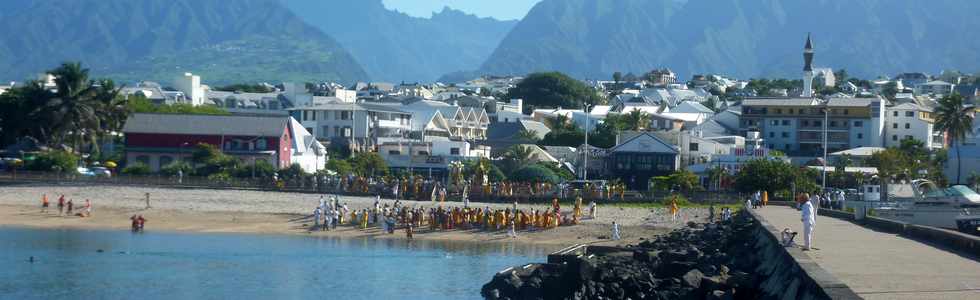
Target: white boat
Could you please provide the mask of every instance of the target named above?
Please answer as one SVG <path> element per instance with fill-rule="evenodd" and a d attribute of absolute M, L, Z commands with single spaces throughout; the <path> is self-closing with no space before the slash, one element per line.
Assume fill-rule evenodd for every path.
<path fill-rule="evenodd" d="M 875 210 L 875 215 L 883 218 L 901 221 L 907 223 L 958 230 L 971 233 L 980 233 L 980 194 L 963 185 L 958 185 L 947 188 L 939 188 L 933 183 L 927 180 L 914 180 L 912 184 L 914 198 L 895 198 L 894 206 L 886 207 L 881 207 Z"/>

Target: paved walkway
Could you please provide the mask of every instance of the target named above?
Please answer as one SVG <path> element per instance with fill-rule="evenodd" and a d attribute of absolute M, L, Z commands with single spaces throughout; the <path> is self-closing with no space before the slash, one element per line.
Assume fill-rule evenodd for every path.
<path fill-rule="evenodd" d="M 943 250 L 927 244 L 893 234 L 876 231 L 846 221 L 818 215 L 814 229 L 813 244 L 818 250 L 805 252 L 820 266 L 846 284 L 860 296 L 869 299 L 980 299 L 980 261 Z M 802 228 L 799 211 L 789 207 L 770 206 L 757 210 L 772 226 L 780 230 L 787 227 L 800 233 L 796 241 L 802 241 Z"/>

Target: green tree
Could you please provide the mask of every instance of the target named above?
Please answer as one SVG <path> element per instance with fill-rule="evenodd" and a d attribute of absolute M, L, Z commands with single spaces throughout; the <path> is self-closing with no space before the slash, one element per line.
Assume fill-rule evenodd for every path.
<path fill-rule="evenodd" d="M 784 191 L 792 188 L 795 184 L 798 190 L 805 190 L 816 185 L 813 177 L 808 177 L 807 172 L 797 168 L 790 164 L 781 160 L 765 159 L 757 159 L 746 162 L 735 177 L 735 186 L 739 191 L 746 192 L 752 192 L 761 190 L 774 192 L 777 191 Z"/>
<path fill-rule="evenodd" d="M 584 103 L 593 104 L 600 104 L 605 101 L 600 94 L 592 88 L 577 80 L 559 72 L 547 72 L 543 73 L 532 73 L 526 77 L 514 87 L 508 90 L 507 99 L 524 99 L 525 107 L 524 112 L 528 113 L 537 108 L 553 108 L 557 107 L 574 108 L 582 107 Z"/>
<path fill-rule="evenodd" d="M 468 160 L 464 162 L 463 171 L 463 177 L 473 179 L 477 174 L 477 170 L 481 164 L 486 169 L 487 175 L 491 182 L 497 182 L 502 181 L 508 179 L 501 170 L 488 159 L 484 158 L 481 158 L 477 160 Z"/>
<path fill-rule="evenodd" d="M 344 176 L 352 173 L 353 169 L 349 162 L 344 159 L 331 158 L 326 164 L 326 169 L 335 172 L 337 175 Z"/>
<path fill-rule="evenodd" d="M 185 176 L 189 175 L 193 172 L 193 168 L 189 162 L 183 160 L 179 160 L 171 163 L 161 168 L 160 173 L 169 176 L 175 176 L 182 172 Z"/>
<path fill-rule="evenodd" d="M 532 143 L 530 144 L 537 143 L 540 139 L 537 132 L 538 131 L 526 129 L 521 129 L 517 134 L 517 138 L 521 141 L 525 143 Z"/>
<path fill-rule="evenodd" d="M 384 159 L 376 152 L 365 152 L 357 154 L 350 159 L 350 163 L 354 173 L 360 176 L 383 176 L 389 174 L 389 169 Z"/>
<path fill-rule="evenodd" d="M 50 150 L 36 155 L 33 160 L 27 160 L 25 166 L 28 170 L 43 171 L 75 172 L 79 159 L 79 157 L 70 152 L 62 150 Z"/>
<path fill-rule="evenodd" d="M 276 169 L 269 161 L 262 159 L 257 159 L 252 163 L 242 163 L 237 166 L 232 173 L 233 176 L 239 178 L 270 178 L 276 173 Z"/>
<path fill-rule="evenodd" d="M 623 79 L 623 75 L 621 72 L 617 71 L 615 72 L 614 72 L 612 76 L 614 83 L 618 85 L 622 80 Z"/>
<path fill-rule="evenodd" d="M 628 113 L 624 115 L 623 123 L 625 123 L 626 129 L 630 130 L 637 131 L 645 129 L 650 125 L 651 121 L 651 116 L 647 113 L 640 110 L 633 110 Z"/>
<path fill-rule="evenodd" d="M 894 100 L 897 93 L 898 93 L 897 84 L 898 83 L 893 82 L 889 82 L 883 86 L 881 93 L 882 95 L 883 96 L 889 100 Z"/>
<path fill-rule="evenodd" d="M 571 180 L 575 179 L 575 175 L 570 171 L 566 168 L 562 167 L 558 162 L 547 162 L 541 161 L 543 162 L 538 162 L 533 165 L 541 166 L 550 170 L 558 177 L 563 180 Z"/>
<path fill-rule="evenodd" d="M 238 168 L 240 161 L 235 157 L 225 154 L 215 146 L 201 143 L 195 146 L 192 155 L 192 161 L 195 165 L 195 173 L 200 176 L 210 176 L 219 173 L 227 175 L 229 179 L 234 170 Z"/>
<path fill-rule="evenodd" d="M 949 140 L 956 150 L 957 160 L 957 172 L 956 183 L 961 183 L 961 164 L 960 153 L 961 143 L 972 130 L 973 118 L 973 108 L 965 105 L 963 96 L 955 93 L 944 97 L 939 100 L 939 105 L 936 109 L 936 117 L 935 124 L 936 130 L 943 131 L 946 133 Z"/>
<path fill-rule="evenodd" d="M 186 114 L 211 115 L 230 115 L 230 113 L 223 108 L 213 105 L 203 105 L 195 106 L 187 103 L 165 104 L 155 104 L 140 94 L 130 95 L 126 106 L 131 112 L 142 113 Z"/>
<path fill-rule="evenodd" d="M 521 168 L 510 175 L 510 180 L 521 182 L 545 182 L 555 184 L 560 182 L 559 177 L 554 172 L 547 168 L 539 165 L 532 165 Z"/>
<path fill-rule="evenodd" d="M 615 126 L 603 123 L 596 126 L 595 130 L 592 131 L 589 135 L 589 144 L 592 146 L 609 149 L 616 145 L 616 140 L 619 130 L 615 128 Z"/>
<path fill-rule="evenodd" d="M 585 135 L 584 131 L 576 129 L 571 130 L 555 131 L 549 132 L 543 139 L 538 142 L 539 145 L 548 146 L 555 146 L 578 147 L 584 143 Z"/>
<path fill-rule="evenodd" d="M 686 193 L 700 189 L 699 177 L 691 171 L 684 169 L 673 172 L 669 177 L 671 184 L 679 189 L 679 191 Z"/>
<path fill-rule="evenodd" d="M 907 155 L 901 150 L 894 148 L 889 148 L 882 151 L 873 153 L 867 161 L 867 164 L 873 167 L 877 168 L 879 178 L 882 178 L 884 182 L 886 179 L 891 179 L 903 174 L 909 169 L 909 160 Z"/>

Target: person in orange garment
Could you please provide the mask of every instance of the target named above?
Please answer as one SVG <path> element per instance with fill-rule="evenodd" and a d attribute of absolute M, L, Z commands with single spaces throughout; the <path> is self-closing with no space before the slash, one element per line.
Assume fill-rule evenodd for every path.
<path fill-rule="evenodd" d="M 46 213 L 50 204 L 48 198 L 46 194 L 42 194 L 42 207 L 40 212 L 42 213 Z"/>

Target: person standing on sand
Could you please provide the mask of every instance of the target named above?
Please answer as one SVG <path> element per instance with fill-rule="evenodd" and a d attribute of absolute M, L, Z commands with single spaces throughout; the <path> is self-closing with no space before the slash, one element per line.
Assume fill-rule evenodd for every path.
<path fill-rule="evenodd" d="M 149 209 L 151 208 L 150 201 L 150 193 L 146 192 L 148 193 L 145 193 L 145 209 Z"/>
<path fill-rule="evenodd" d="M 65 201 L 64 195 L 60 195 L 59 199 L 58 200 L 59 215 L 64 215 Z"/>
<path fill-rule="evenodd" d="M 708 215 L 709 222 L 714 222 L 715 216 L 715 208 L 713 203 L 711 203 L 709 207 L 709 217 Z"/>
<path fill-rule="evenodd" d="M 69 199 L 67 202 L 66 207 L 67 205 L 67 210 L 66 215 L 67 215 L 71 216 L 73 212 L 73 203 L 72 199 Z"/>
<path fill-rule="evenodd" d="M 672 222 L 676 222 L 679 210 L 677 202 L 677 197 L 678 196 L 674 195 L 671 200 L 670 209 L 671 218 Z"/>
<path fill-rule="evenodd" d="M 512 219 L 510 222 L 508 234 L 508 237 L 515 238 L 517 238 L 516 227 L 515 221 Z"/>
<path fill-rule="evenodd" d="M 621 238 L 620 233 L 620 229 L 619 224 L 618 224 L 614 221 L 613 220 L 612 227 L 612 239 L 615 240 L 620 240 Z"/>
<path fill-rule="evenodd" d="M 48 209 L 49 205 L 49 201 L 47 196 L 46 194 L 42 194 L 42 207 L 40 212 L 42 213 L 46 213 Z"/>
<path fill-rule="evenodd" d="M 91 201 L 88 199 L 85 200 L 84 213 L 84 217 L 91 217 L 91 213 L 92 207 Z"/>
<path fill-rule="evenodd" d="M 313 228 L 316 229 L 321 226 L 320 225 L 321 208 L 319 206 L 315 208 L 313 212 L 314 226 Z"/>
<path fill-rule="evenodd" d="M 803 224 L 804 238 L 804 245 L 803 250 L 806 251 L 810 250 L 811 247 L 812 235 L 815 223 L 815 210 L 811 199 L 805 199 L 801 206 L 801 220 Z"/>

